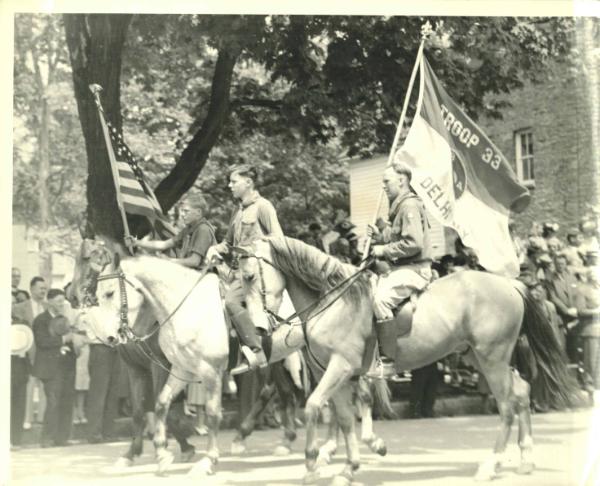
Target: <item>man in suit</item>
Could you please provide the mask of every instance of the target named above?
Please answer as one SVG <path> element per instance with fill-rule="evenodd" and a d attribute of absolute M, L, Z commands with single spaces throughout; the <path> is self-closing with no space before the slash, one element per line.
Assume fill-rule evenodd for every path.
<path fill-rule="evenodd" d="M 64 315 L 66 310 L 66 301 L 64 292 L 60 289 L 49 289 L 48 294 L 48 309 L 34 319 L 33 328 L 35 342 L 37 349 L 32 374 L 42 380 L 47 401 L 41 440 L 42 447 L 67 445 L 67 441 L 71 430 L 75 388 L 76 353 L 73 344 L 73 337 L 67 320 Z"/>
<path fill-rule="evenodd" d="M 567 258 L 564 254 L 560 253 L 555 256 L 554 262 L 555 264 L 555 270 L 552 274 L 548 286 L 549 299 L 555 306 L 557 311 L 563 322 L 564 327 L 567 331 L 566 350 L 569 358 L 571 362 L 578 362 L 578 335 L 576 326 L 578 313 L 576 298 L 577 300 L 578 283 L 576 277 L 569 271 Z"/>
<path fill-rule="evenodd" d="M 35 318 L 46 310 L 46 304 L 45 300 L 47 291 L 47 285 L 45 281 L 42 277 L 36 276 L 30 281 L 30 291 L 31 299 L 14 305 L 13 310 L 14 315 L 19 321 L 28 325 L 31 327 Z M 37 413 L 37 418 L 40 422 L 45 412 L 45 396 L 43 390 L 43 386 L 40 380 L 34 376 L 30 376 L 27 388 L 27 394 L 25 410 L 24 427 L 27 431 L 31 426 L 34 421 L 34 414 Z M 35 357 L 35 344 L 27 354 L 31 364 L 33 364 Z M 36 412 L 34 404 L 34 396 L 38 395 L 38 406 Z"/>

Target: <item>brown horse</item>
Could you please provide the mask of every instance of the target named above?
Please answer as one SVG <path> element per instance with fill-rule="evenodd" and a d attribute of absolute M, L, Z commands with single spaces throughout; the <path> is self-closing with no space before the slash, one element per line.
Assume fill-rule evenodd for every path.
<path fill-rule="evenodd" d="M 411 333 L 397 339 L 396 368 L 400 370 L 418 368 L 442 358 L 458 349 L 467 349 L 467 356 L 485 376 L 498 404 L 502 425 L 491 457 L 480 463 L 476 479 L 492 479 L 496 473 L 505 450 L 514 416 L 518 415 L 519 434 L 518 441 L 521 451 L 520 473 L 531 473 L 533 468 L 531 420 L 529 402 L 529 385 L 510 366 L 510 359 L 520 332 L 527 336 L 539 370 L 538 379 L 554 400 L 570 404 L 576 393 L 576 384 L 570 379 L 558 342 L 535 301 L 523 283 L 483 272 L 463 271 L 435 281 L 418 299 Z M 317 447 L 316 428 L 319 409 L 331 398 L 335 404 L 339 422 L 346 441 L 348 462 L 335 482 L 339 484 L 349 484 L 360 464 L 348 379 L 360 371 L 367 341 L 373 334 L 373 318 L 371 280 L 360 273 L 354 281 L 348 280 L 357 270 L 299 241 L 284 237 L 270 237 L 255 242 L 250 249 L 237 249 L 242 256 L 241 270 L 247 289 L 247 306 L 254 319 L 265 319 L 268 310 L 276 310 L 283 289 L 287 290 L 296 309 L 312 308 L 300 315 L 305 322 L 304 333 L 295 326 L 273 335 L 273 360 L 287 348 L 301 346 L 305 338 L 309 351 L 309 365 L 322 378 L 306 403 L 307 441 L 305 454 L 307 471 L 304 482 L 314 482 L 317 477 Z M 332 289 L 317 307 L 310 305 Z"/>

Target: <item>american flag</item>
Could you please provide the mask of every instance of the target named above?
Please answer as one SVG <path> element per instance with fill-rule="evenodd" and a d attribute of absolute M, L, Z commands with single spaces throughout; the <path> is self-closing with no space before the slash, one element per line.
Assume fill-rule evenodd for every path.
<path fill-rule="evenodd" d="M 101 111 L 101 120 L 105 126 L 105 134 L 110 162 L 113 167 L 113 173 L 117 190 L 120 194 L 123 210 L 128 214 L 146 216 L 160 237 L 167 238 L 174 235 L 175 231 L 164 214 L 153 192 L 146 182 L 143 172 L 136 161 L 131 151 L 124 141 L 122 135 L 109 121 L 105 119 Z"/>

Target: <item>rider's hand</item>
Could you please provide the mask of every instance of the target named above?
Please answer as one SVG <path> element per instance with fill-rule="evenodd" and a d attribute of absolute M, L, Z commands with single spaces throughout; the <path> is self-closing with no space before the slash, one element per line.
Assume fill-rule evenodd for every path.
<path fill-rule="evenodd" d="M 138 246 L 138 241 L 136 237 L 131 235 L 124 237 L 124 241 L 127 246 L 136 247 Z"/>
<path fill-rule="evenodd" d="M 367 231 L 366 233 L 368 238 L 372 238 L 377 237 L 380 235 L 380 231 L 379 230 L 376 226 L 369 224 L 367 226 Z"/>
<path fill-rule="evenodd" d="M 206 261 L 210 263 L 208 264 L 212 264 L 215 262 L 222 260 L 222 256 L 221 255 L 217 250 L 215 246 L 213 246 L 208 249 L 206 256 Z"/>
<path fill-rule="evenodd" d="M 370 254 L 376 258 L 380 258 L 384 257 L 384 246 L 382 245 L 375 245 L 371 247 Z"/>

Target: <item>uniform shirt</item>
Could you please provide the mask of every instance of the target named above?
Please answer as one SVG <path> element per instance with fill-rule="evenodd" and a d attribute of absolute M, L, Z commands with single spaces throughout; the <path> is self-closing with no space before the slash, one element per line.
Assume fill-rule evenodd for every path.
<path fill-rule="evenodd" d="M 389 212 L 389 218 L 391 225 L 389 234 L 384 237 L 384 247 L 383 252 L 386 259 L 395 264 L 409 264 L 414 262 L 431 261 L 431 249 L 429 235 L 429 227 L 424 207 L 419 198 L 413 192 L 408 192 L 397 197 L 391 204 Z"/>
<path fill-rule="evenodd" d="M 177 253 L 179 258 L 187 258 L 196 252 L 201 258 L 198 268 L 202 265 L 205 256 L 209 248 L 216 243 L 215 232 L 209 222 L 203 219 L 187 225 L 175 236 L 174 240 L 179 248 Z"/>
<path fill-rule="evenodd" d="M 283 232 L 279 223 L 275 209 L 271 203 L 255 191 L 253 197 L 247 202 L 241 203 L 234 213 L 231 219 L 225 240 L 222 244 L 221 251 L 225 251 L 226 245 L 240 246 L 249 245 L 262 236 L 283 236 Z"/>

